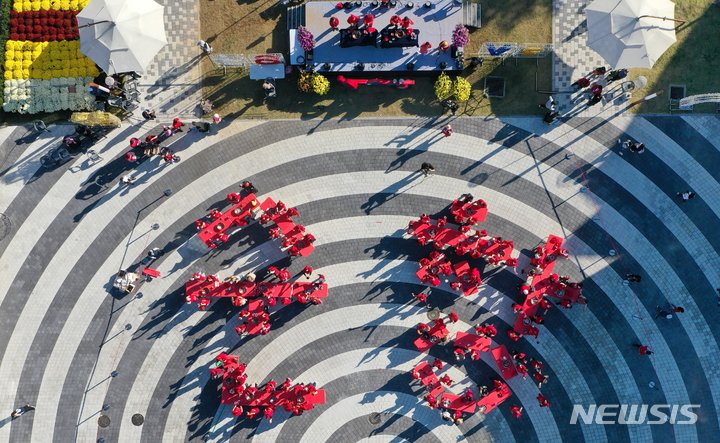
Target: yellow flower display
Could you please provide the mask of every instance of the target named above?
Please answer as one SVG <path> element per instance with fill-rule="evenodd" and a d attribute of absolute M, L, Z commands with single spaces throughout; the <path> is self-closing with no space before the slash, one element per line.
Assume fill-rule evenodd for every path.
<path fill-rule="evenodd" d="M 61 77 L 69 77 L 68 72 L 72 69 L 78 74 L 72 77 L 96 77 L 99 73 L 95 64 L 79 52 L 80 41 L 74 40 L 72 41 L 48 42 L 10 41 L 6 42 L 6 57 L 5 68 L 6 72 L 12 71 L 12 76 L 5 75 L 5 79 L 25 79 L 29 78 L 46 79 Z"/>
<path fill-rule="evenodd" d="M 89 0 L 34 0 L 30 1 L 24 0 L 14 0 L 13 9 L 17 12 L 31 11 L 48 10 L 54 9 L 55 10 L 66 10 L 81 11 L 89 2 Z"/>

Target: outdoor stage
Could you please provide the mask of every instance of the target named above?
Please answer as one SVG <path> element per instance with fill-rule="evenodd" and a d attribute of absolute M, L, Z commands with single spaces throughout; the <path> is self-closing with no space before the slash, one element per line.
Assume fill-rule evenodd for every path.
<path fill-rule="evenodd" d="M 462 22 L 462 3 L 451 0 L 432 1 L 432 8 L 425 8 L 422 2 L 414 2 L 414 7 L 410 9 L 406 6 L 408 1 L 398 1 L 395 7 L 386 8 L 372 7 L 371 2 L 364 1 L 360 7 L 354 5 L 351 9 L 337 8 L 334 1 L 310 2 L 305 5 L 306 26 L 313 35 L 317 43 L 313 52 L 313 60 L 308 62 L 313 64 L 317 72 L 360 72 L 356 67 L 358 63 L 364 63 L 364 72 L 409 71 L 406 64 L 414 63 L 413 71 L 438 71 L 455 69 L 455 61 L 451 56 L 451 49 L 444 52 L 437 49 L 442 39 L 452 43 L 452 34 L 454 27 Z M 375 18 L 373 26 L 378 31 L 377 45 L 340 47 L 341 30 L 348 28 L 347 18 L 353 14 L 361 18 L 367 14 L 372 14 Z M 390 18 L 394 15 L 410 18 L 414 23 L 411 27 L 417 32 L 416 46 L 382 48 L 380 32 L 390 24 Z M 330 17 L 336 17 L 340 22 L 338 31 L 333 31 L 329 24 Z M 420 53 L 420 46 L 425 42 L 430 42 L 433 48 L 426 54 Z M 298 64 L 293 53 L 291 64 Z M 446 69 L 439 67 L 442 62 L 446 63 Z M 326 70 L 325 63 L 329 64 L 330 68 Z M 294 41 L 294 46 L 300 46 Z"/>

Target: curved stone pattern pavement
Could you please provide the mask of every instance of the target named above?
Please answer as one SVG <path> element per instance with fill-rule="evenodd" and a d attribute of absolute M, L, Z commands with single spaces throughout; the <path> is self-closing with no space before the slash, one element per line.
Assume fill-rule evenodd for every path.
<path fill-rule="evenodd" d="M 442 137 L 438 119 L 371 119 L 315 121 L 241 121 L 214 126 L 212 134 L 181 133 L 169 141 L 183 159 L 177 164 L 160 164 L 156 158 L 137 165 L 122 159 L 127 139 L 152 131 L 148 123 L 120 127 L 95 147 L 103 160 L 93 165 L 82 156 L 52 171 L 40 167 L 38 157 L 71 128 L 57 125 L 35 138 L 23 127 L 0 128 L 1 181 L 0 208 L 9 231 L 0 241 L 0 378 L 0 399 L 7 409 L 32 403 L 38 409 L 0 426 L 0 442 L 193 442 L 201 441 L 516 442 L 689 442 L 713 440 L 719 431 L 720 389 L 716 375 L 720 362 L 717 296 L 720 237 L 715 230 L 720 212 L 720 120 L 716 116 L 576 118 L 553 128 L 528 118 L 456 119 L 452 138 Z M 541 389 L 553 406 L 539 409 L 536 384 L 519 378 L 509 382 L 514 397 L 488 415 L 474 414 L 459 426 L 449 425 L 421 402 L 425 392 L 407 373 L 416 362 L 436 358 L 444 360 L 456 394 L 491 382 L 498 370 L 487 354 L 479 361 L 455 362 L 451 346 L 436 346 L 422 355 L 413 347 L 414 325 L 428 317 L 409 294 L 425 289 L 414 276 L 417 261 L 431 252 L 403 233 L 407 222 L 422 213 L 445 214 L 451 200 L 468 191 L 487 201 L 491 210 L 483 229 L 515 241 L 520 267 L 508 269 L 473 261 L 483 272 L 485 285 L 476 297 L 458 298 L 446 283 L 428 291 L 432 306 L 461 316 L 451 331 L 466 331 L 486 320 L 501 330 L 495 342 L 543 360 L 551 381 Z M 184 303 L 183 282 L 197 270 L 225 276 L 254 270 L 262 279 L 268 266 L 288 266 L 296 279 L 306 264 L 325 274 L 332 289 L 324 305 L 275 307 L 272 313 L 274 328 L 268 336 L 236 337 L 237 310 L 221 299 L 204 312 Z M 210 251 L 197 241 L 193 222 L 211 209 L 225 207 L 224 199 L 244 179 L 250 179 L 261 192 L 299 209 L 302 224 L 318 238 L 314 254 L 290 261 L 256 223 L 233 235 L 226 246 Z M 269 379 L 317 382 L 327 390 L 327 403 L 296 418 L 279 411 L 273 423 L 235 419 L 219 401 L 218 383 L 209 378 L 207 367 L 217 353 L 229 351 L 248 363 L 249 382 L 263 383 Z M 517 287 L 530 252 L 550 234 L 564 236 L 572 258 L 557 263 L 557 271 L 584 283 L 588 306 L 548 312 L 539 340 L 510 341 L 505 334 L 515 319 L 509 305 L 520 300 Z M 574 405 L 693 404 L 700 420 L 695 424 L 569 424 Z M 153 265 L 163 276 L 141 286 L 135 298 L 110 290 L 115 271 L 139 262 L 152 246 L 168 252 Z M 629 136 L 647 143 L 646 154 L 620 153 L 617 140 Z M 686 309 L 671 319 L 653 319 L 656 305 L 667 308 L 671 302 Z M 621 282 L 627 272 L 642 274 L 643 282 L 628 287 Z M 417 169 L 426 160 L 436 166 L 436 174 L 425 178 Z M 118 179 L 129 172 L 139 177 L 136 186 L 121 186 Z M 649 344 L 655 355 L 639 356 L 633 342 Z M 675 193 L 692 189 L 698 196 L 683 204 Z M 525 407 L 520 420 L 509 413 L 511 403 Z M 134 413 L 145 416 L 141 427 L 130 422 Z M 109 427 L 98 427 L 101 414 L 110 419 Z"/>

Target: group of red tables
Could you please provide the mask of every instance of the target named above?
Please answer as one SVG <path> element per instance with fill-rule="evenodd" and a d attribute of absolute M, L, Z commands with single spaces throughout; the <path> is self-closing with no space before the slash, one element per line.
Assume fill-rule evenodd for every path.
<path fill-rule="evenodd" d="M 412 370 L 420 375 L 419 380 L 427 390 L 429 395 L 435 398 L 440 395 L 438 406 L 443 408 L 470 414 L 474 413 L 477 407 L 481 413 L 488 413 L 499 405 L 512 395 L 512 393 L 506 384 L 502 383 L 501 386 L 488 393 L 488 395 L 477 400 L 445 392 L 445 389 L 436 374 L 434 373 L 433 368 L 428 362 L 421 362 Z"/>
<path fill-rule="evenodd" d="M 264 213 L 261 217 L 261 222 L 272 221 L 284 236 L 283 247 L 287 247 L 290 254 L 294 256 L 299 255 L 306 258 L 314 249 L 312 242 L 315 237 L 307 233 L 302 225 L 296 225 L 282 202 L 275 202 L 272 198 L 268 197 L 260 206 Z"/>
<path fill-rule="evenodd" d="M 574 283 L 561 283 L 558 276 L 552 273 L 557 258 L 561 256 L 567 256 L 567 251 L 562 249 L 563 239 L 550 234 L 545 246 L 536 249 L 536 257 L 532 259 L 531 264 L 542 269 L 541 273 L 532 276 L 531 286 L 533 290 L 527 294 L 517 318 L 513 330 L 520 334 L 538 337 L 539 329 L 532 323 L 541 307 L 546 310 L 552 307 L 551 303 L 543 298 L 547 296 L 562 300 L 569 304 L 582 302 L 581 289 Z"/>
<path fill-rule="evenodd" d="M 219 211 L 212 211 L 207 217 L 212 221 L 209 223 L 204 220 L 196 220 L 196 227 L 201 231 L 197 234 L 203 242 L 209 247 L 214 248 L 223 242 L 227 242 L 229 238 L 228 231 L 235 226 L 244 226 L 248 224 L 253 215 L 253 209 L 257 207 L 258 203 L 254 194 L 249 194 L 238 202 L 222 215 Z M 234 196 L 238 194 L 230 194 Z"/>
<path fill-rule="evenodd" d="M 282 305 L 290 304 L 293 299 L 306 303 L 308 298 L 326 298 L 328 294 L 328 287 L 327 283 L 307 282 L 252 282 L 244 281 L 232 282 L 226 281 L 222 282 L 216 281 L 214 276 L 206 277 L 200 274 L 195 274 L 194 278 L 186 282 L 185 289 L 187 303 L 198 302 L 200 310 L 205 310 L 211 302 L 211 297 L 230 297 L 235 306 L 241 306 L 250 313 L 244 326 L 246 330 L 241 326 L 238 333 L 246 332 L 252 335 L 267 333 L 270 324 L 266 321 L 258 321 L 265 317 L 266 307 L 275 304 L 278 299 Z"/>
<path fill-rule="evenodd" d="M 247 418 L 253 418 L 261 412 L 259 408 L 264 406 L 263 416 L 267 419 L 272 418 L 275 408 L 279 406 L 298 415 L 318 404 L 324 404 L 326 399 L 324 390 L 315 388 L 315 386 L 298 384 L 292 386 L 289 379 L 278 387 L 276 382 L 270 382 L 260 389 L 253 387 L 246 386 L 245 366 L 240 364 L 238 357 L 222 355 L 217 357 L 216 362 L 222 362 L 222 376 L 221 403 L 234 406 L 232 414 L 239 417 L 244 411 Z"/>
<path fill-rule="evenodd" d="M 475 202 L 454 200 L 451 207 L 451 212 L 455 217 L 455 222 L 461 224 L 474 225 L 485 221 L 488 211 L 487 205 L 483 200 L 479 199 Z"/>
<path fill-rule="evenodd" d="M 237 203 L 224 213 L 217 211 L 211 211 L 205 219 L 197 220 L 195 225 L 200 231 L 197 236 L 210 248 L 214 248 L 229 240 L 229 230 L 235 226 L 247 226 L 251 220 L 259 216 L 262 223 L 272 222 L 284 237 L 283 247 L 287 247 L 290 254 L 306 257 L 314 250 L 312 243 L 314 237 L 306 232 L 301 225 L 296 225 L 284 204 L 276 202 L 269 197 L 260 205 L 255 195 L 251 193 L 242 199 L 238 194 L 229 194 L 226 200 Z"/>

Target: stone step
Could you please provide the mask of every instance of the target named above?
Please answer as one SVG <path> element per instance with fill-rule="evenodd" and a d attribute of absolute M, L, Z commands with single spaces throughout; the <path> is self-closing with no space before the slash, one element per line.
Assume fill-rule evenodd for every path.
<path fill-rule="evenodd" d="M 468 27 L 481 28 L 481 4 L 467 1 L 463 1 L 462 5 L 463 15 L 463 24 Z"/>

